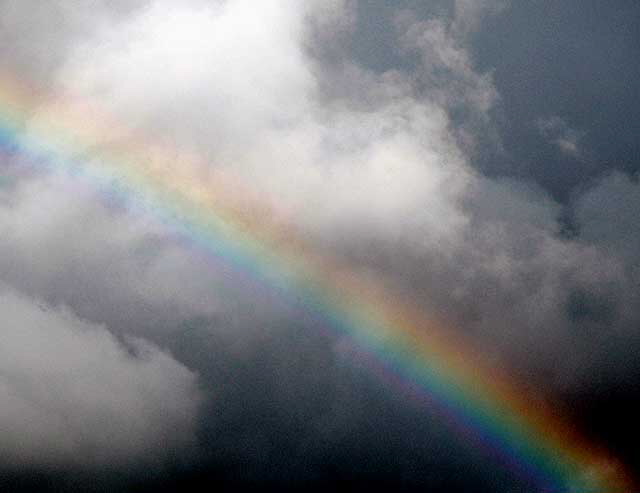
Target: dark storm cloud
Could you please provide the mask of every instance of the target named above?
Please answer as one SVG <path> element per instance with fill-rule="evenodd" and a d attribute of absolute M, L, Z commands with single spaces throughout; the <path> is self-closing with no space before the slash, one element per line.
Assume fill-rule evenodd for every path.
<path fill-rule="evenodd" d="M 172 146 L 175 169 L 189 165 L 180 155 L 195 152 L 205 158 L 205 170 L 226 165 L 287 211 L 287 219 L 321 254 L 339 257 L 351 267 L 385 279 L 405 299 L 445 318 L 498 364 L 520 376 L 527 387 L 576 416 L 587 416 L 592 433 L 630 457 L 630 438 L 607 426 L 610 416 L 601 403 L 612 388 L 621 407 L 640 369 L 633 355 L 640 346 L 635 331 L 640 315 L 638 294 L 638 185 L 634 179 L 610 169 L 633 169 L 632 118 L 614 110 L 619 100 L 635 101 L 610 72 L 633 78 L 633 32 L 611 35 L 609 26 L 626 26 L 635 11 L 622 18 L 608 10 L 595 23 L 595 1 L 582 10 L 572 1 L 544 16 L 544 2 L 511 5 L 503 1 L 382 2 L 233 0 L 225 2 L 100 2 L 0 3 L 3 71 L 46 89 L 23 127 L 27 136 L 56 112 L 48 94 L 61 93 L 81 101 L 96 100 L 127 126 L 112 135 L 99 135 L 85 147 L 99 150 L 146 135 Z M 290 486 L 350 481 L 352 485 L 388 484 L 460 491 L 514 491 L 528 487 L 448 431 L 430 410 L 394 388 L 382 386 L 345 340 L 325 334 L 318 319 L 252 282 L 122 200 L 106 197 L 66 173 L 24 168 L 26 156 L 5 153 L 0 162 L 9 179 L 0 182 L 0 281 L 12 287 L 0 294 L 7 355 L 0 365 L 8 395 L 28 396 L 0 415 L 0 429 L 14 429 L 1 440 L 8 488 L 38 487 L 77 489 L 80 481 L 155 489 L 194 485 L 198 480 Z M 47 368 L 31 364 L 24 346 L 47 346 Z M 140 471 L 145 461 L 156 461 L 153 475 Z M 611 61 L 594 39 L 618 53 Z M 106 382 L 111 392 L 105 396 L 96 382 Z M 81 371 L 86 360 L 96 361 L 88 373 Z M 60 432 L 60 416 L 67 416 L 66 432 Z M 130 343 L 132 336 L 153 342 Z"/>
<path fill-rule="evenodd" d="M 489 71 L 501 100 L 494 112 L 493 124 L 498 127 L 502 149 L 482 148 L 473 161 L 483 172 L 534 180 L 547 189 L 559 200 L 566 201 L 572 190 L 614 169 L 632 173 L 637 171 L 639 151 L 636 137 L 638 132 L 637 103 L 634 93 L 640 73 L 637 59 L 639 7 L 631 0 L 617 3 L 615 8 L 603 1 L 567 2 L 420 2 L 404 1 L 392 3 L 380 1 L 361 2 L 357 37 L 352 41 L 354 55 L 369 67 L 380 71 L 407 65 L 409 61 L 399 58 L 390 21 L 399 9 L 409 9 L 422 20 L 438 16 L 451 17 L 457 10 L 473 18 L 454 22 L 475 28 L 467 35 L 469 51 L 480 72 Z M 578 160 L 559 152 L 556 143 L 539 134 L 539 121 L 560 117 L 566 125 L 588 136 L 585 143 L 590 154 L 588 160 Z"/>
<path fill-rule="evenodd" d="M 472 48 L 479 65 L 493 71 L 495 83 L 502 99 L 502 120 L 501 129 L 507 154 L 506 159 L 483 162 L 482 167 L 489 172 L 519 176 L 537 181 L 561 200 L 566 200 L 574 189 L 612 170 L 620 170 L 632 173 L 637 171 L 640 152 L 636 136 L 638 132 L 638 101 L 634 94 L 640 74 L 640 65 L 636 63 L 639 38 L 637 24 L 640 19 L 640 9 L 635 1 L 622 1 L 613 6 L 603 1 L 591 0 L 584 2 L 513 2 L 506 15 L 491 18 L 485 29 L 479 32 Z M 576 160 L 562 154 L 536 136 L 536 120 L 560 116 L 569 126 L 585 134 L 584 144 L 589 153 L 589 160 Z"/>

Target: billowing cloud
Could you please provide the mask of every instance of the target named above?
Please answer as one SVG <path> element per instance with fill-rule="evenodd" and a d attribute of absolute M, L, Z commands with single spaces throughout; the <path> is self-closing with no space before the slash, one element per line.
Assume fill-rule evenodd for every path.
<path fill-rule="evenodd" d="M 316 32 L 327 24 L 310 20 L 327 18 L 327 5 L 294 6 L 286 2 L 266 2 L 259 7 L 243 2 L 229 2 L 206 7 L 176 6 L 168 16 L 164 4 L 147 9 L 114 28 L 103 31 L 73 52 L 58 76 L 63 89 L 76 97 L 99 100 L 121 120 L 188 150 L 195 148 L 206 156 L 209 167 L 229 167 L 289 211 L 298 211 L 301 222 L 383 222 L 384 228 L 419 207 L 429 229 L 447 231 L 460 220 L 451 204 L 466 181 L 464 160 L 448 132 L 449 118 L 437 102 L 415 96 L 415 83 L 406 75 L 390 73 L 380 76 L 349 66 L 344 74 L 326 74 L 304 49 L 313 26 Z M 327 77 L 343 77 L 353 98 L 327 101 L 323 95 Z M 472 73 L 463 60 L 455 72 Z M 206 62 L 194 65 L 195 58 Z"/>
<path fill-rule="evenodd" d="M 2 193 L 7 200 L 0 208 L 0 229 L 2 236 L 0 270 L 3 279 L 23 291 L 55 305 L 71 305 L 81 316 L 109 325 L 113 329 L 139 330 L 150 327 L 159 330 L 167 324 L 178 323 L 183 316 L 214 314 L 225 291 L 216 293 L 212 286 L 219 285 L 223 278 L 207 266 L 207 260 L 193 250 L 179 246 L 161 227 L 159 222 L 139 213 L 123 209 L 88 184 L 79 184 L 77 180 L 64 173 L 43 174 L 37 178 L 19 181 Z"/>
<path fill-rule="evenodd" d="M 171 357 L 143 340 L 131 340 L 126 347 L 105 328 L 80 319 L 66 308 L 52 308 L 2 286 L 0 293 L 0 309 L 2 313 L 0 380 L 2 442 L 0 448 L 2 467 L 90 467 L 160 461 L 177 452 L 185 454 L 194 444 L 194 428 L 199 401 L 195 375 Z"/>

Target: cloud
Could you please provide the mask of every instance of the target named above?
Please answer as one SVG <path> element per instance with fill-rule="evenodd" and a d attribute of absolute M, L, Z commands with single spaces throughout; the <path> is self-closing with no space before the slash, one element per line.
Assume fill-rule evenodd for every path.
<path fill-rule="evenodd" d="M 395 12 L 394 45 L 399 60 L 392 70 L 368 70 L 349 50 L 349 37 L 358 34 L 355 3 L 229 0 L 224 2 L 145 2 L 71 10 L 57 33 L 41 20 L 53 14 L 41 6 L 31 19 L 15 2 L 7 12 L 28 27 L 25 43 L 12 50 L 11 68 L 49 88 L 25 123 L 26 135 L 37 135 L 67 102 L 91 102 L 123 125 L 99 133 L 78 147 L 76 159 L 98 163 L 109 150 L 127 149 L 145 141 L 157 142 L 160 151 L 144 148 L 139 165 L 159 161 L 176 176 L 197 176 L 203 186 L 214 182 L 218 171 L 230 171 L 266 205 L 251 212 L 258 221 L 284 224 L 321 256 L 341 259 L 349 268 L 385 280 L 401 298 L 449 319 L 453 330 L 466 334 L 496 363 L 520 375 L 532 391 L 554 400 L 566 390 L 608 384 L 630 368 L 621 352 L 639 312 L 629 268 L 635 261 L 637 184 L 617 174 L 576 196 L 574 203 L 579 232 L 570 239 L 559 223 L 566 209 L 541 188 L 526 180 L 482 175 L 473 165 L 478 148 L 494 145 L 494 109 L 501 100 L 491 72 L 478 69 L 470 42 L 486 17 L 504 9 L 502 2 L 454 1 L 451 16 L 439 15 L 424 19 L 412 12 Z M 13 178 L 0 185 L 0 279 L 23 294 L 7 290 L 0 295 L 0 313 L 13 314 L 0 372 L 14 375 L 3 392 L 12 399 L 0 428 L 12 429 L 0 447 L 15 462 L 79 464 L 100 464 L 161 458 L 194 440 L 194 426 L 216 439 L 200 441 L 206 459 L 255 476 L 319 475 L 336 447 L 362 458 L 346 462 L 356 470 L 389 445 L 376 433 L 387 425 L 368 408 L 388 409 L 383 391 L 370 389 L 360 376 L 346 370 L 344 340 L 315 336 L 316 323 L 238 276 L 236 272 L 125 199 L 111 197 L 67 172 L 29 166 L 26 157 L 6 154 L 0 159 Z M 581 157 L 587 137 L 556 116 L 535 123 L 540 134 L 567 156 Z M 421 440 L 398 424 L 395 445 L 412 443 L 423 457 L 432 454 L 433 428 Z M 393 403 L 389 415 L 410 421 L 404 403 Z M 204 397 L 195 390 L 195 375 L 183 364 L 200 372 Z M 141 336 L 154 343 L 119 343 L 118 338 Z M 281 456 L 304 457 L 288 471 Z M 195 413 L 200 398 L 210 405 L 206 414 Z M 48 65 L 38 51 L 50 43 Z M 434 462 L 452 459 L 441 449 Z M 27 441 L 19 441 L 27 426 L 33 429 Z M 409 477 L 422 467 L 404 466 Z M 47 366 L 32 359 L 43 353 Z M 170 347 L 175 357 L 156 347 Z"/>
<path fill-rule="evenodd" d="M 213 146 L 223 152 L 230 145 L 248 146 L 253 136 L 263 128 L 273 125 L 284 125 L 300 116 L 305 109 L 308 95 L 313 89 L 314 81 L 306 66 L 299 40 L 305 9 L 290 2 L 263 1 L 259 6 L 247 1 L 192 3 L 184 5 L 157 2 L 120 22 L 98 30 L 89 38 L 75 46 L 57 77 L 67 92 L 85 99 L 99 98 L 130 126 L 145 125 L 145 130 L 164 129 L 182 142 L 192 140 L 199 146 Z"/>
<path fill-rule="evenodd" d="M 44 172 L 26 179 L 21 173 L 13 186 L 0 191 L 0 232 L 0 278 L 27 293 L 55 305 L 68 305 L 85 318 L 107 324 L 113 329 L 138 332 L 153 328 L 156 332 L 187 317 L 216 313 L 225 294 L 212 288 L 221 284 L 226 275 L 225 269 L 218 269 L 197 251 L 184 246 L 176 237 L 147 215 L 118 203 L 94 188 L 63 172 Z"/>
<path fill-rule="evenodd" d="M 510 0 L 454 0 L 454 19 L 453 24 L 454 30 L 463 36 L 471 34 L 479 28 L 487 16 L 496 15 L 508 7 Z"/>
<path fill-rule="evenodd" d="M 614 172 L 596 182 L 577 197 L 574 205 L 576 220 L 580 233 L 580 239 L 589 244 L 597 245 L 603 249 L 618 255 L 627 260 L 633 270 L 637 270 L 638 255 L 640 244 L 640 227 L 637 220 L 637 212 L 640 206 L 640 187 L 637 180 L 619 172 Z M 632 275 L 637 276 L 637 272 Z"/>
<path fill-rule="evenodd" d="M 449 117 L 436 100 L 416 97 L 413 81 L 398 72 L 379 75 L 347 65 L 342 73 L 328 72 L 305 50 L 312 29 L 316 35 L 326 24 L 328 6 L 313 3 L 303 7 L 283 2 L 266 2 L 259 7 L 240 1 L 199 7 L 174 5 L 169 16 L 163 3 L 143 10 L 115 27 L 99 32 L 71 53 L 57 76 L 64 91 L 81 100 L 98 98 L 119 119 L 185 151 L 198 150 L 210 168 L 229 168 L 259 189 L 265 198 L 279 202 L 281 210 L 295 211 L 301 224 L 360 223 L 382 228 L 393 226 L 399 216 L 407 216 L 419 206 L 423 211 L 418 219 L 435 234 L 449 235 L 460 221 L 452 204 L 467 180 L 464 159 L 449 135 Z M 326 87 L 335 85 L 333 77 L 345 82 L 338 95 L 327 99 Z M 454 72 L 472 75 L 466 60 Z M 469 88 L 480 81 L 474 79 L 464 85 Z"/>
<path fill-rule="evenodd" d="M 34 86 L 37 91 L 34 95 L 43 96 L 52 88 L 54 75 L 61 64 L 65 62 L 69 50 L 80 40 L 89 35 L 97 28 L 102 28 L 140 8 L 149 2 L 145 0 L 117 0 L 113 1 L 93 0 L 72 5 L 62 0 L 54 0 L 44 3 L 33 0 L 18 1 L 11 0 L 0 3 L 0 53 L 2 61 L 0 65 L 0 73 Z"/>
<path fill-rule="evenodd" d="M 0 460 L 3 466 L 29 467 L 44 466 L 56 468 L 73 466 L 90 467 L 123 464 L 147 463 L 164 459 L 177 452 L 186 452 L 194 443 L 194 427 L 199 399 L 195 375 L 168 355 L 143 340 L 131 340 L 126 348 L 106 328 L 81 320 L 66 308 L 55 309 L 3 287 L 0 292 L 0 310 L 3 315 L 0 350 L 0 394 L 3 404 L 0 413 L 0 427 L 3 431 L 0 446 Z"/>
<path fill-rule="evenodd" d="M 396 278 L 400 286 L 409 286 L 402 277 L 417 279 L 416 292 L 456 307 L 455 314 L 476 310 L 477 320 L 460 324 L 486 338 L 511 342 L 498 345 L 499 351 L 519 353 L 525 341 L 542 353 L 552 337 L 557 342 L 568 338 L 562 300 L 570 291 L 557 273 L 585 267 L 575 245 L 557 238 L 558 205 L 534 187 L 513 181 L 498 182 L 476 176 L 470 166 L 471 145 L 479 126 L 491 124 L 491 111 L 498 97 L 490 74 L 476 71 L 461 25 L 465 32 L 498 4 L 457 2 L 454 19 L 434 18 L 423 22 L 407 12 L 398 17 L 398 46 L 418 60 L 414 73 L 395 69 L 378 75 L 352 62 L 325 67 L 306 46 L 335 27 L 331 20 L 348 5 L 267 1 L 259 5 L 239 0 L 230 2 L 177 4 L 155 2 L 99 25 L 69 48 L 55 75 L 57 88 L 71 99 L 97 101 L 117 120 L 126 122 L 125 133 L 102 134 L 95 146 L 116 146 L 144 134 L 174 148 L 173 167 L 188 166 L 179 153 L 199 152 L 209 170 L 229 168 L 287 214 L 286 219 L 325 255 L 347 256 L 356 268 L 361 264 Z M 204 269 L 191 250 L 138 216 L 112 210 L 89 191 L 61 195 L 59 191 L 75 185 L 65 174 L 41 177 L 16 188 L 4 216 L 5 276 L 22 289 L 56 303 L 70 303 L 80 314 L 130 333 L 156 325 L 168 328 L 196 316 L 232 316 L 243 309 L 219 291 L 226 272 L 218 267 Z M 568 129 L 556 118 L 540 126 L 567 139 Z M 521 307 L 520 314 L 500 320 L 506 299 Z M 45 102 L 32 117 L 27 132 L 51 111 Z M 560 361 L 565 346 L 560 343 L 543 361 Z M 534 335 L 543 324 L 555 329 L 541 338 Z M 431 293 L 444 284 L 454 296 Z M 533 356 L 523 363 L 543 364 Z M 406 255 L 407 264 L 395 260 Z"/>
<path fill-rule="evenodd" d="M 542 136 L 557 147 L 562 153 L 570 157 L 576 158 L 580 158 L 583 152 L 580 145 L 581 140 L 584 138 L 585 134 L 570 127 L 565 120 L 557 116 L 553 116 L 548 118 L 542 118 L 537 121 L 537 127 Z"/>

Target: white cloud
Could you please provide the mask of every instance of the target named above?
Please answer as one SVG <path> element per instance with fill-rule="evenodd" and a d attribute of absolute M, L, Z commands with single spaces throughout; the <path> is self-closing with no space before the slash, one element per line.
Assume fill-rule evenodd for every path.
<path fill-rule="evenodd" d="M 181 150 L 197 150 L 210 167 L 228 167 L 291 215 L 288 219 L 305 228 L 330 227 L 358 223 L 364 227 L 385 228 L 404 227 L 408 219 L 438 239 L 455 234 L 463 219 L 456 210 L 456 200 L 468 181 L 465 159 L 450 136 L 448 115 L 435 96 L 417 97 L 410 78 L 385 74 L 379 76 L 347 67 L 349 84 L 358 94 L 352 101 L 327 101 L 319 89 L 329 75 L 308 53 L 310 30 L 334 29 L 329 21 L 348 7 L 341 2 L 302 4 L 284 1 L 253 2 L 235 1 L 202 6 L 157 4 L 111 29 L 103 31 L 71 53 L 58 78 L 66 92 L 81 100 L 98 98 L 117 118 Z M 489 81 L 474 77 L 464 50 L 457 48 L 458 63 L 445 56 L 437 63 L 445 63 L 463 82 L 465 94 L 484 111 L 490 106 Z"/>
<path fill-rule="evenodd" d="M 75 97 L 87 100 L 99 99 L 130 126 L 144 125 L 146 133 L 155 129 L 183 143 L 191 141 L 201 147 L 213 147 L 219 152 L 229 148 L 246 148 L 264 127 L 278 126 L 300 117 L 305 110 L 308 94 L 314 89 L 314 80 L 306 65 L 299 40 L 304 18 L 304 10 L 294 2 L 269 0 L 257 3 L 246 0 L 193 4 L 156 2 L 120 23 L 106 27 L 71 52 L 68 62 L 58 76 L 61 85 Z"/>

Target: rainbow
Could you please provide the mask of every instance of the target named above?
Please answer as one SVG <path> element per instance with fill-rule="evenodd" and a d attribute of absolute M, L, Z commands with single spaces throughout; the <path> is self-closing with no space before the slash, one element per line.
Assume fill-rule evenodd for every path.
<path fill-rule="evenodd" d="M 377 279 L 367 278 L 337 261 L 317 253 L 284 219 L 287 211 L 281 211 L 226 168 L 212 170 L 196 156 L 188 156 L 145 140 L 112 121 L 97 107 L 68 100 L 47 98 L 47 105 L 38 105 L 39 91 L 7 79 L 0 79 L 0 151 L 20 155 L 28 165 L 72 175 L 105 193 L 116 195 L 156 218 L 219 261 L 294 302 L 330 330 L 349 340 L 353 347 L 384 380 L 393 382 L 427 405 L 454 430 L 490 454 L 529 484 L 533 492 L 630 492 L 633 484 L 621 465 L 605 451 L 587 442 L 570 424 L 546 405 L 521 391 L 510 378 L 484 362 L 471 345 L 439 321 L 426 316 L 420 309 L 395 296 Z M 105 136 L 115 136 L 112 145 L 100 145 Z"/>

